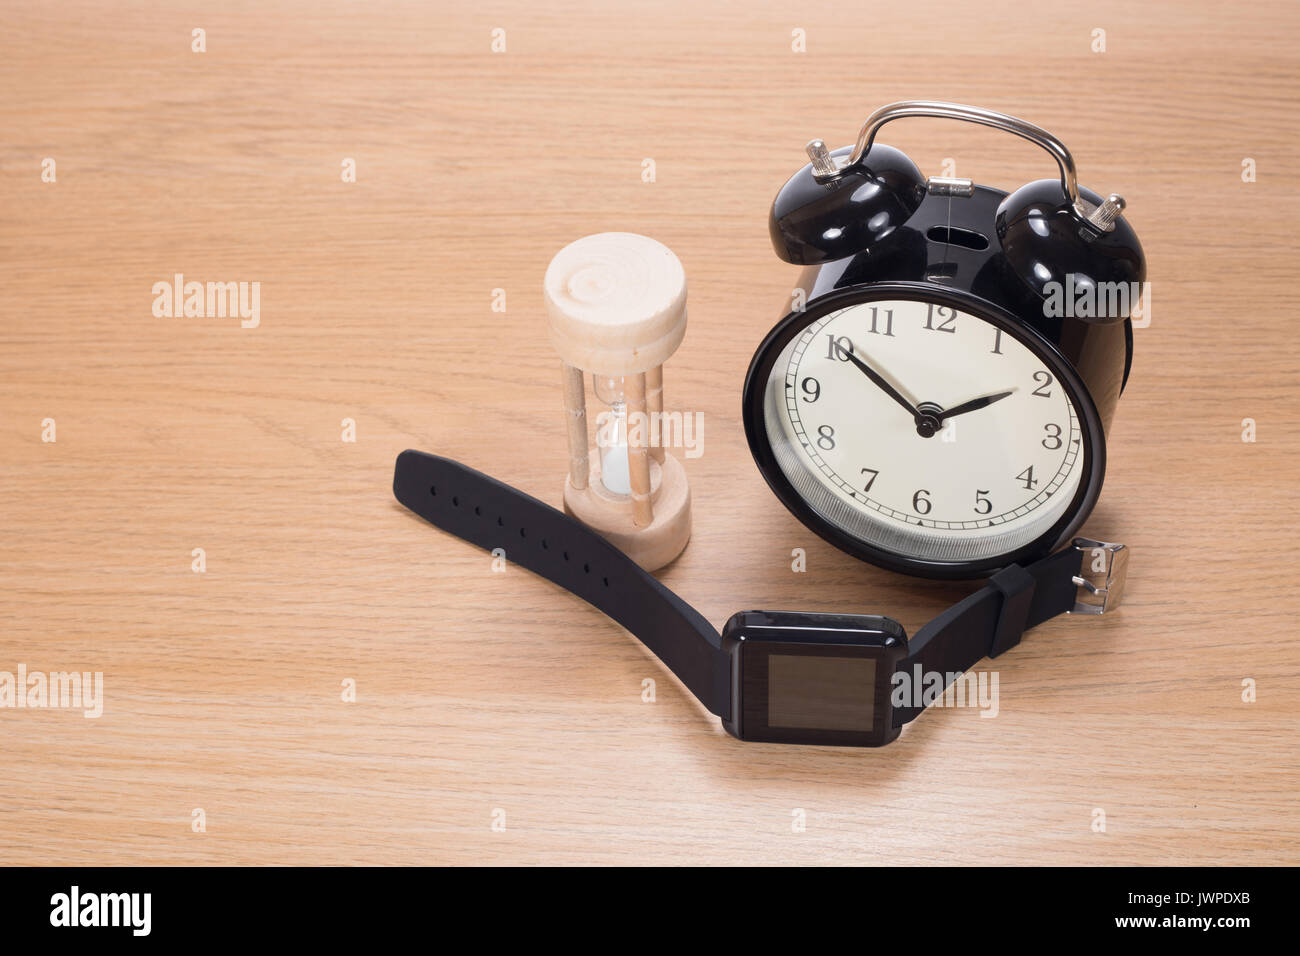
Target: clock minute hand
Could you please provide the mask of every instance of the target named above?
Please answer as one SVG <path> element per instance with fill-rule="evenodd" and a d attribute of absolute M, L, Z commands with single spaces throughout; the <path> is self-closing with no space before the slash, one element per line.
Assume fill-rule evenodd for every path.
<path fill-rule="evenodd" d="M 963 403 L 938 413 L 936 417 L 941 421 L 976 410 L 981 409 L 1013 394 L 1018 389 L 1012 389 L 979 397 Z"/>
<path fill-rule="evenodd" d="M 918 420 L 922 417 L 920 412 L 896 389 L 882 376 L 855 355 L 853 351 L 846 351 L 847 358 L 869 379 L 897 403 L 908 412 L 914 420 Z"/>

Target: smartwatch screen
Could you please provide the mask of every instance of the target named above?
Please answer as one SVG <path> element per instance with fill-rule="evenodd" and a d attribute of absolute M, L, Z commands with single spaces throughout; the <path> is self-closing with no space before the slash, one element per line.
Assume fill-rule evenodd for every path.
<path fill-rule="evenodd" d="M 768 697 L 767 722 L 770 727 L 870 732 L 873 728 L 876 659 L 867 658 L 819 656 L 813 657 L 774 653 L 768 656 Z"/>

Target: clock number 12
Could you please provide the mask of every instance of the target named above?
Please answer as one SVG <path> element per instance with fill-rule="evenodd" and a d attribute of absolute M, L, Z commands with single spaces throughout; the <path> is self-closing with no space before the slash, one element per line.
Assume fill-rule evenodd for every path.
<path fill-rule="evenodd" d="M 940 306 L 929 303 L 925 327 L 928 330 L 951 333 L 955 334 L 956 330 L 955 326 L 956 310 L 952 308 Z M 936 317 L 941 320 L 937 326 L 933 324 Z"/>

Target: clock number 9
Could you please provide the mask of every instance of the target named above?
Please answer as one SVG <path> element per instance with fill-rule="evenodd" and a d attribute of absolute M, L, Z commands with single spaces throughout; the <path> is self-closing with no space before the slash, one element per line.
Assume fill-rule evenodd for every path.
<path fill-rule="evenodd" d="M 913 510 L 918 514 L 923 515 L 929 514 L 932 509 L 932 502 L 926 497 L 930 492 L 926 489 L 920 489 L 914 495 L 912 503 Z"/>
<path fill-rule="evenodd" d="M 802 380 L 801 387 L 806 396 L 802 399 L 807 403 L 814 403 L 819 399 L 821 390 L 819 381 L 812 377 L 807 377 Z"/>

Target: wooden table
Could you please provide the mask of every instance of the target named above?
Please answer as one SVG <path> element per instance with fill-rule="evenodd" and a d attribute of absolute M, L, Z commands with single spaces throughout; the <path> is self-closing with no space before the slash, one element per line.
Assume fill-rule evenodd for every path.
<path fill-rule="evenodd" d="M 1 709 L 0 852 L 7 863 L 1300 863 L 1296 534 L 1300 440 L 1295 303 L 1297 6 L 1090 2 L 1031 14 L 1022 3 L 809 7 L 668 0 L 614 5 L 243 2 L 217 8 L 78 1 L 55 5 L 6 4 L 0 47 L 0 314 L 2 670 L 103 672 L 103 716 L 87 720 L 75 709 Z M 970 586 L 908 579 L 853 561 L 805 531 L 769 493 L 747 453 L 738 413 L 742 376 L 756 343 L 781 314 L 796 273 L 770 253 L 767 204 L 814 136 L 845 144 L 875 106 L 914 97 L 945 98 L 1007 111 L 1044 125 L 1070 144 L 1091 189 L 1123 192 L 1150 261 L 1152 325 L 1137 331 L 1134 372 L 1114 425 L 1105 493 L 1085 531 L 1133 548 L 1126 605 L 1113 617 L 1051 621 L 1000 661 L 1001 715 L 988 721 L 972 710 L 929 713 L 882 751 L 743 745 L 726 736 L 636 642 L 600 614 L 520 569 L 492 574 L 489 556 L 427 527 L 391 499 L 392 460 L 407 446 L 455 456 L 558 505 L 566 462 L 557 361 L 545 338 L 539 285 L 550 256 L 574 237 L 605 230 L 641 231 L 673 247 L 689 274 L 691 328 L 665 379 L 671 406 L 705 414 L 704 456 L 686 463 L 695 496 L 694 540 L 661 578 L 719 626 L 738 608 L 779 607 L 890 613 L 912 631 Z M 952 157 L 956 174 L 1008 188 L 1053 173 L 1041 152 L 1008 136 L 948 122 L 891 126 L 889 138 L 933 175 Z M 179 273 L 194 281 L 260 282 L 260 325 L 244 329 L 237 317 L 155 317 L 153 287 Z M 807 549 L 807 573 L 791 572 L 791 549 Z"/>

